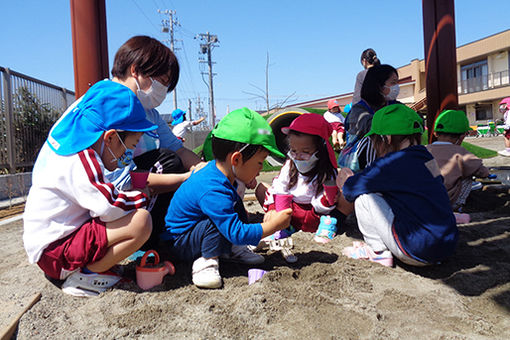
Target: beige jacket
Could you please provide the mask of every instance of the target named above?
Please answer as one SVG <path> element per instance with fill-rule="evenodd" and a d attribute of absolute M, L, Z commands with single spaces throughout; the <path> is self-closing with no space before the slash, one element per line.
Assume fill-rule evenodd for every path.
<path fill-rule="evenodd" d="M 485 178 L 489 175 L 489 170 L 483 165 L 482 160 L 471 153 L 461 146 L 453 144 L 435 144 L 434 143 L 426 146 L 428 150 L 436 160 L 440 168 L 441 174 L 444 178 L 444 184 L 448 192 L 451 204 L 455 203 L 460 193 L 462 180 L 473 176 Z"/>

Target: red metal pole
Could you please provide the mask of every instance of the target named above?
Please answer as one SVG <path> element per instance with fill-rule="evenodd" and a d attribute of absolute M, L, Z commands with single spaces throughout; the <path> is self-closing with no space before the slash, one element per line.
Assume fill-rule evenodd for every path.
<path fill-rule="evenodd" d="M 446 109 L 458 109 L 457 75 L 456 48 L 455 29 L 454 0 L 422 0 L 425 53 L 427 111 L 427 122 L 429 141 L 433 141 L 433 128 L 435 120 L 440 112 Z"/>
<path fill-rule="evenodd" d="M 78 98 L 86 92 L 90 86 L 102 79 L 107 78 L 109 74 L 108 65 L 107 31 L 106 26 L 105 0 L 70 0 L 73 49 L 73 57 L 75 80 L 75 88 L 76 98 Z"/>

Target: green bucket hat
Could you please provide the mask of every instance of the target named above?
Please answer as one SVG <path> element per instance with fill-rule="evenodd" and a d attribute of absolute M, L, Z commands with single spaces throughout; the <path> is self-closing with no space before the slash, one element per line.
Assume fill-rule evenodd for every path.
<path fill-rule="evenodd" d="M 369 136 L 374 134 L 381 135 L 409 135 L 423 132 L 423 120 L 415 111 L 402 104 L 393 104 L 384 107 L 376 112 L 373 117 L 372 121 L 371 130 L 364 136 Z"/>
<path fill-rule="evenodd" d="M 434 126 L 434 130 L 438 132 L 450 133 L 455 134 L 462 134 L 472 130 L 469 125 L 469 122 L 464 112 L 460 110 L 446 110 L 441 113 L 437 116 Z"/>
<path fill-rule="evenodd" d="M 277 148 L 274 135 L 270 126 L 262 116 L 256 112 L 245 107 L 240 109 L 235 110 L 226 115 L 216 126 L 212 131 L 212 136 L 223 139 L 248 144 L 260 145 L 264 147 L 274 155 L 282 158 L 286 158 Z"/>

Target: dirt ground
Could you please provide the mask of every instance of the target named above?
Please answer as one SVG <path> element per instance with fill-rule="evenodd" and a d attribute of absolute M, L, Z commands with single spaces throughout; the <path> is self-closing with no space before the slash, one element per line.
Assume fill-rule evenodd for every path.
<path fill-rule="evenodd" d="M 278 252 L 264 252 L 267 261 L 258 267 L 268 271 L 261 281 L 248 286 L 247 272 L 250 266 L 221 262 L 221 273 L 224 279 L 224 288 L 217 290 L 201 290 L 192 285 L 189 265 L 176 263 L 177 273 L 173 276 L 166 276 L 162 285 L 145 292 L 139 289 L 135 282 L 135 262 L 124 261 L 126 281 L 96 298 L 78 298 L 65 295 L 44 277 L 37 266 L 28 264 L 22 245 L 22 221 L 17 221 L 0 228 L 2 259 L 0 266 L 0 302 L 5 307 L 0 310 L 0 330 L 21 310 L 35 293 L 42 292 L 42 298 L 22 317 L 16 335 L 18 339 L 51 338 L 121 338 L 232 339 L 418 339 L 508 339 L 510 334 L 510 196 L 508 190 L 496 192 L 480 191 L 471 198 L 468 209 L 476 210 L 480 202 L 492 201 L 491 209 L 498 205 L 498 209 L 472 213 L 472 223 L 460 226 L 460 240 L 455 256 L 440 266 L 417 269 L 398 263 L 395 268 L 344 257 L 340 251 L 361 236 L 357 230 L 355 219 L 350 218 L 330 244 L 320 245 L 312 241 L 312 234 L 298 233 L 293 235 L 298 263 L 288 265 Z M 256 214 L 255 219 L 261 219 L 258 206 L 252 201 L 246 203 L 248 210 Z"/>
<path fill-rule="evenodd" d="M 259 282 L 248 286 L 247 272 L 250 266 L 222 262 L 220 266 L 225 286 L 218 290 L 200 290 L 192 284 L 189 264 L 176 263 L 177 274 L 166 276 L 163 284 L 148 291 L 143 291 L 135 284 L 135 261 L 123 262 L 125 281 L 95 298 L 78 298 L 66 295 L 45 278 L 37 266 L 29 264 L 22 243 L 22 220 L 0 226 L 1 252 L 3 256 L 0 266 L 0 331 L 30 302 L 31 297 L 40 292 L 43 296 L 21 319 L 15 337 L 22 339 L 132 338 L 141 339 L 173 338 L 178 339 L 488 339 L 510 339 L 510 195 L 508 187 L 489 186 L 471 195 L 466 210 L 471 213 L 472 222 L 459 226 L 460 237 L 456 254 L 442 265 L 416 269 L 397 263 L 393 269 L 365 261 L 348 259 L 341 254 L 342 249 L 361 237 L 354 218 L 350 217 L 331 243 L 322 246 L 312 241 L 313 234 L 297 233 L 293 235 L 298 263 L 287 264 L 279 252 L 264 251 L 265 263 L 256 267 L 269 271 Z M 246 201 L 246 206 L 256 220 L 261 218 L 260 210 L 254 201 Z"/>

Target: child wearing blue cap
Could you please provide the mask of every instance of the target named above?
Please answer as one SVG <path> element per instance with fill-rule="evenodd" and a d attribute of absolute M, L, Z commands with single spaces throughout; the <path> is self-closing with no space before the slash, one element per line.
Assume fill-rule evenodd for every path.
<path fill-rule="evenodd" d="M 48 277 L 63 281 L 62 290 L 66 293 L 77 296 L 95 296 L 117 283 L 121 278 L 108 270 L 117 263 L 136 251 L 149 237 L 152 229 L 152 220 L 145 208 L 148 199 L 145 193 L 138 191 L 118 191 L 112 184 L 105 180 L 103 171 L 125 166 L 131 161 L 133 149 L 143 134 L 158 128 L 146 119 L 144 109 L 134 92 L 123 85 L 105 79 L 92 86 L 82 98 L 70 107 L 52 128 L 46 142 L 41 149 L 33 169 L 32 186 L 29 193 L 23 218 L 24 222 L 23 241 L 30 263 L 37 263 Z"/>
<path fill-rule="evenodd" d="M 206 119 L 202 117 L 194 121 L 190 121 L 186 120 L 186 112 L 179 109 L 175 109 L 172 113 L 172 133 L 179 139 L 184 142 L 185 140 L 184 136 L 188 132 L 190 132 L 192 127 L 199 124 Z"/>

